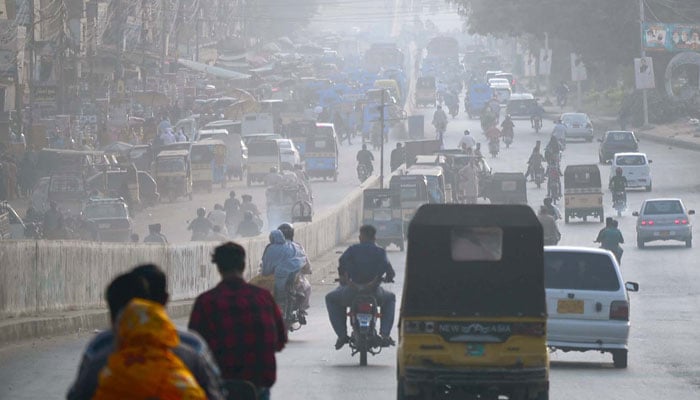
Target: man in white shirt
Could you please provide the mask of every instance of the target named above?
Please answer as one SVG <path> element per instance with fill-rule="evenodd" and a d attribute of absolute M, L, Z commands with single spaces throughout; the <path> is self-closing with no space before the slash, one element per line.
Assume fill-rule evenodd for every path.
<path fill-rule="evenodd" d="M 464 132 L 464 136 L 460 139 L 459 143 L 459 147 L 466 153 L 468 154 L 472 153 L 473 150 L 476 145 L 476 142 L 474 138 L 470 135 L 470 131 L 469 130 L 465 130 Z"/>
<path fill-rule="evenodd" d="M 163 132 L 162 139 L 162 140 L 165 146 L 166 145 L 172 144 L 176 142 L 176 138 L 172 131 L 172 129 L 168 128 Z"/>
<path fill-rule="evenodd" d="M 219 233 L 225 236 L 229 234 L 226 225 L 226 213 L 224 210 L 223 206 L 219 204 L 215 204 L 214 209 L 209 214 L 207 218 L 212 224 L 212 225 L 221 227 Z"/>

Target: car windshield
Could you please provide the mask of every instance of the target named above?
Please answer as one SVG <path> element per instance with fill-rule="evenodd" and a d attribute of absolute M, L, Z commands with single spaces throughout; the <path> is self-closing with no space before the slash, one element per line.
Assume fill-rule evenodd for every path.
<path fill-rule="evenodd" d="M 127 218 L 127 213 L 125 205 L 120 203 L 111 203 L 109 204 L 93 204 L 87 206 L 84 212 L 85 217 L 89 219 L 121 218 Z"/>
<path fill-rule="evenodd" d="M 564 115 L 562 118 L 563 123 L 567 125 L 574 124 L 586 124 L 588 123 L 588 119 L 586 115 L 584 114 L 571 114 L 569 115 Z"/>
<path fill-rule="evenodd" d="M 618 156 L 616 159 L 616 165 L 621 166 L 640 166 L 646 164 L 646 160 L 644 156 L 638 155 L 631 155 L 627 156 Z"/>
<path fill-rule="evenodd" d="M 611 142 L 634 142 L 633 135 L 628 132 L 609 132 L 606 138 L 606 141 Z"/>
<path fill-rule="evenodd" d="M 599 291 L 616 291 L 620 289 L 620 283 L 610 256 L 598 253 L 572 252 L 545 252 L 544 262 L 545 288 L 552 289 L 584 290 Z"/>
<path fill-rule="evenodd" d="M 643 214 L 648 215 L 678 214 L 683 214 L 683 209 L 681 203 L 677 200 L 660 200 L 658 201 L 650 201 L 646 203 L 644 209 Z"/>
<path fill-rule="evenodd" d="M 278 142 L 280 143 L 279 144 L 280 148 L 285 149 L 291 149 L 292 147 L 291 143 L 289 141 L 283 140 Z"/>

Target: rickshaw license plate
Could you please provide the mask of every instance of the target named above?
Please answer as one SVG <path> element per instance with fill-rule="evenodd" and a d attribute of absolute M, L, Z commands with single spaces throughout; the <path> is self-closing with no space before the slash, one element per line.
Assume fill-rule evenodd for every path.
<path fill-rule="evenodd" d="M 475 343 L 469 343 L 467 344 L 467 348 L 466 355 L 468 356 L 477 357 L 481 357 L 485 355 L 485 347 L 483 344 Z"/>
<path fill-rule="evenodd" d="M 563 300 L 558 300 L 557 309 L 557 313 L 562 314 L 584 314 L 584 304 L 583 300 L 565 300 L 561 299 Z"/>

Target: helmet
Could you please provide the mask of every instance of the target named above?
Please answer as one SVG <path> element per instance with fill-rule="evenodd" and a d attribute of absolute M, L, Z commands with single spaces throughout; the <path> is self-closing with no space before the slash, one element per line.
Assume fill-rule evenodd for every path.
<path fill-rule="evenodd" d="M 200 217 L 204 217 L 206 213 L 206 212 L 205 208 L 201 207 L 197 209 L 197 216 Z"/>
<path fill-rule="evenodd" d="M 288 223 L 283 223 L 276 228 L 281 231 L 286 239 L 289 240 L 293 240 L 294 234 L 294 229 L 292 224 Z"/>
<path fill-rule="evenodd" d="M 617 167 L 616 170 L 616 174 L 618 175 L 622 175 L 623 171 L 621 167 Z"/>

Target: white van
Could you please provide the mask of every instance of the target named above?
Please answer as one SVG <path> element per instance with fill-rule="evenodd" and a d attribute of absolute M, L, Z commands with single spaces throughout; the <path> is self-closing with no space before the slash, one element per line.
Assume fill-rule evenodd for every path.
<path fill-rule="evenodd" d="M 503 105 L 507 104 L 512 94 L 512 90 L 509 84 L 506 79 L 495 78 L 497 79 L 492 79 L 489 85 L 495 95 L 499 101 Z"/>
<path fill-rule="evenodd" d="M 652 178 L 649 164 L 653 161 L 648 159 L 646 153 L 632 152 L 627 152 L 623 153 L 616 153 L 613 158 L 611 165 L 610 177 L 614 176 L 618 167 L 622 168 L 623 174 L 627 180 L 627 188 L 643 188 L 647 191 L 651 191 L 652 187 Z"/>
<path fill-rule="evenodd" d="M 269 113 L 252 113 L 248 114 L 245 114 L 242 120 L 241 132 L 244 137 L 248 135 L 260 133 L 267 133 L 274 132 L 274 122 L 273 115 Z"/>

